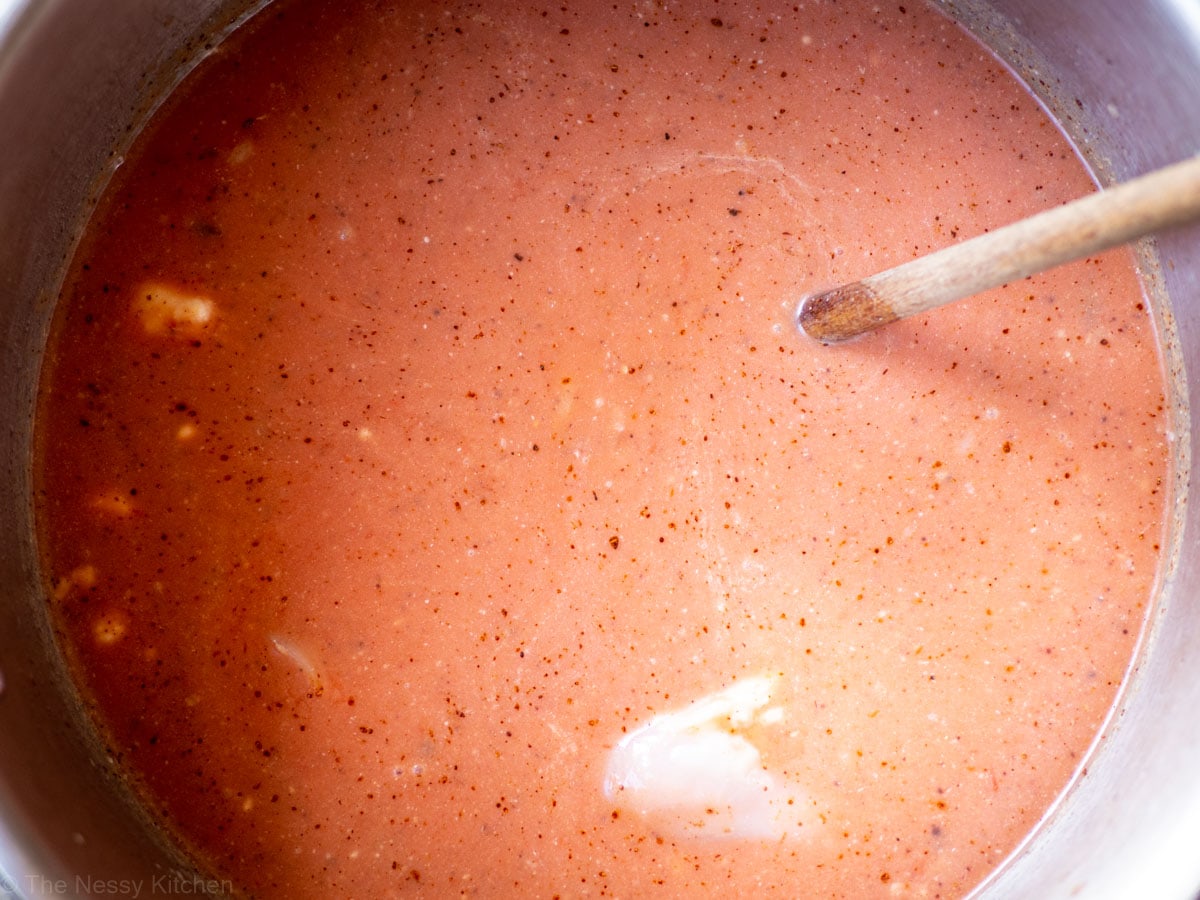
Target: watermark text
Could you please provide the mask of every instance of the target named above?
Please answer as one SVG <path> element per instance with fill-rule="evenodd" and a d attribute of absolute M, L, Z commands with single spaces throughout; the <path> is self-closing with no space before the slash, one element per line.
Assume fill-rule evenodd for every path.
<path fill-rule="evenodd" d="M 162 897 L 221 897 L 233 894 L 233 882 L 222 879 L 206 878 L 196 874 L 173 871 L 148 878 L 105 878 L 81 875 L 68 879 L 54 879 L 36 875 L 26 876 L 23 884 L 4 884 L 5 889 L 15 887 L 34 896 L 111 897 L 133 899 Z"/>

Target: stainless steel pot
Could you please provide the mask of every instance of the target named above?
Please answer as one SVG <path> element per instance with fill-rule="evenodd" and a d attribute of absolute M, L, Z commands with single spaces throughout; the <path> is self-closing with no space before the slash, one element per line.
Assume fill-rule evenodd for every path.
<path fill-rule="evenodd" d="M 0 886 L 21 897 L 221 893 L 227 885 L 203 879 L 160 838 L 111 776 L 111 763 L 93 752 L 60 676 L 40 593 L 31 523 L 31 434 L 36 381 L 53 301 L 79 225 L 137 124 L 188 67 L 204 55 L 256 0 L 0 0 L 0 608 Z M 1141 252 L 1150 292 L 1161 297 L 1160 325 L 1168 339 L 1168 362 L 1178 390 L 1176 512 L 1170 543 L 1174 550 L 1129 688 L 1082 775 L 1021 849 L 979 891 L 987 897 L 1194 898 L 1200 896 L 1200 546 L 1200 504 L 1186 504 L 1188 462 L 1200 437 L 1188 428 L 1186 369 L 1200 372 L 1200 228 L 1165 236 Z M 1104 179 L 1121 179 L 1200 151 L 1200 0 L 943 0 L 943 6 L 996 50 L 1045 101 Z"/>

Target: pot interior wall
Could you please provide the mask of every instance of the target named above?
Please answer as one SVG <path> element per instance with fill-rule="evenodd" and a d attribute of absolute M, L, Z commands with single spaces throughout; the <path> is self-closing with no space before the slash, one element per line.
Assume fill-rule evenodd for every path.
<path fill-rule="evenodd" d="M 37 373 L 58 285 L 83 217 L 136 125 L 176 79 L 255 3 L 201 0 L 42 0 L 21 4 L 0 4 L 0 223 L 0 504 L 0 810 L 0 880 L 26 896 L 84 893 L 78 880 L 149 884 L 181 866 L 108 777 L 109 766 L 83 737 L 52 646 L 36 564 L 30 493 L 31 434 Z M 1167 362 L 1179 391 L 1177 509 L 1171 539 L 1183 550 L 1167 573 L 1155 620 L 1124 702 L 1083 776 L 1023 851 L 981 889 L 988 897 L 1195 897 L 1200 884 L 1200 856 L 1189 842 L 1200 832 L 1200 716 L 1200 657 L 1187 641 L 1200 623 L 1200 552 L 1187 552 L 1183 533 L 1194 533 L 1200 509 L 1182 504 L 1191 442 L 1184 368 L 1200 365 L 1200 229 L 1166 235 L 1144 257 L 1149 288 L 1174 298 L 1159 322 L 1169 341 Z M 1104 178 L 1122 179 L 1200 150 L 1200 115 L 1191 112 L 1200 93 L 1200 16 L 1187 14 L 1189 0 L 1064 2 L 945 0 L 941 5 L 1001 54 L 1042 98 Z M 188 881 L 194 894 L 213 886 Z"/>

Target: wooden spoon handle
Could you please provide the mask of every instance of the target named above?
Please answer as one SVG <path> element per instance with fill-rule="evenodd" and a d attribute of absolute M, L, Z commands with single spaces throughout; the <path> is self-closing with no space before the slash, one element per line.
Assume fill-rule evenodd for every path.
<path fill-rule="evenodd" d="M 858 281 L 803 298 L 796 317 L 803 332 L 826 344 L 841 341 L 889 323 L 1161 230 L 1200 219 L 1200 155 L 943 249 Z"/>

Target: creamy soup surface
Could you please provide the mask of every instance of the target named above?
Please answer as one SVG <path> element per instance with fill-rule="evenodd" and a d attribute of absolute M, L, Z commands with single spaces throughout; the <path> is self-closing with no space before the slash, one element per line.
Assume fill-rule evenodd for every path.
<path fill-rule="evenodd" d="M 156 810 L 210 868 L 256 897 L 509 896 L 958 897 L 977 885 L 1026 836 L 1083 762 L 1128 668 L 1157 576 L 1171 429 L 1156 338 L 1129 253 L 1107 253 L 833 348 L 807 341 L 793 326 L 798 293 L 856 278 L 1092 190 L 1092 181 L 1061 133 L 1007 71 L 954 24 L 920 2 L 432 4 L 296 0 L 271 7 L 224 45 L 177 92 L 128 156 L 84 238 L 61 303 L 41 397 L 37 482 L 47 593 L 71 666 L 112 750 Z"/>

